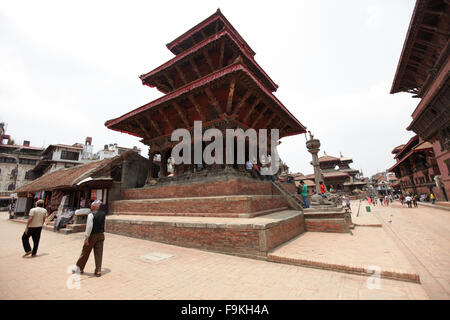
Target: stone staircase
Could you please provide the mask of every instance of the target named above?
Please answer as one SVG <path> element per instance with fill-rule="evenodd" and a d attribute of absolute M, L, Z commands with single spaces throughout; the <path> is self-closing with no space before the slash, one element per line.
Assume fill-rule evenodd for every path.
<path fill-rule="evenodd" d="M 279 181 L 273 181 L 272 184 L 280 193 L 292 207 L 292 208 L 297 210 L 302 211 L 305 206 L 302 200 L 301 200 L 294 194 L 292 194 L 285 189 Z"/>

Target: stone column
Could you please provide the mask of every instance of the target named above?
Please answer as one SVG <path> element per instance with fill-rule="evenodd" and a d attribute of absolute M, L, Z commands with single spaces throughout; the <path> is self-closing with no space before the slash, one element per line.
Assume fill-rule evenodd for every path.
<path fill-rule="evenodd" d="M 318 158 L 318 154 L 320 146 L 320 140 L 314 138 L 314 136 L 309 132 L 310 136 L 310 140 L 307 141 L 306 144 L 308 150 L 312 155 L 312 163 L 314 168 L 315 186 L 316 193 L 311 198 L 311 205 L 330 205 L 331 203 L 323 198 L 320 191 L 320 182 L 322 178 L 322 173 L 320 167 Z"/>

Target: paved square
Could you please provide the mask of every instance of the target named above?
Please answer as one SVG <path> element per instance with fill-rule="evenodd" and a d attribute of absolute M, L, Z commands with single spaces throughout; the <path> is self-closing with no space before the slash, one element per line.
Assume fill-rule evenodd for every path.
<path fill-rule="evenodd" d="M 420 284 L 393 280 L 381 279 L 379 289 L 371 289 L 368 277 L 249 259 L 179 247 L 106 233 L 105 238 L 102 277 L 98 278 L 93 275 L 94 261 L 92 254 L 87 264 L 83 275 L 72 274 L 71 270 L 81 251 L 83 239 L 83 234 L 64 235 L 45 230 L 42 234 L 38 255 L 34 258 L 22 258 L 23 251 L 20 239 L 25 225 L 7 220 L 7 214 L 0 214 L 0 299 L 218 299 L 222 300 L 257 299 L 428 299 L 428 295 Z M 173 257 L 151 263 L 144 261 L 141 257 L 153 253 L 163 253 Z"/>

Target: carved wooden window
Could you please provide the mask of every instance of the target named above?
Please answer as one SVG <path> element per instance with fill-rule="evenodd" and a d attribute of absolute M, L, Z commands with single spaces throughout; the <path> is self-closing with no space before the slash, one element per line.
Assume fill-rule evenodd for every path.
<path fill-rule="evenodd" d="M 439 141 L 441 146 L 441 151 L 446 151 L 450 150 L 450 126 L 447 127 L 441 130 L 439 137 Z"/>

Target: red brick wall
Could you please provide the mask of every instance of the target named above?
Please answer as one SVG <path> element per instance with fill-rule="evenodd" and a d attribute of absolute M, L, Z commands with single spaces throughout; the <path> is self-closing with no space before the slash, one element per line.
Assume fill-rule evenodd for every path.
<path fill-rule="evenodd" d="M 267 229 L 254 229 L 251 225 L 243 226 L 239 228 L 211 228 L 199 227 L 195 225 L 180 225 L 174 226 L 169 223 L 159 222 L 142 222 L 136 221 L 106 220 L 106 232 L 143 239 L 177 245 L 233 254 L 256 257 L 265 257 L 268 251 L 305 231 L 303 215 L 300 215 L 288 220 L 272 225 Z"/>
<path fill-rule="evenodd" d="M 213 251 L 226 252 L 256 255 L 265 255 L 259 251 L 259 230 L 251 229 L 242 230 L 218 228 L 201 228 L 177 227 L 166 225 L 159 225 L 115 222 L 107 221 L 106 226 L 106 232 L 166 243 L 180 246 L 204 249 Z"/>
<path fill-rule="evenodd" d="M 214 196 L 239 195 L 264 195 L 279 194 L 278 190 L 268 181 L 249 180 L 239 179 L 233 179 L 233 180 L 213 182 L 209 183 L 198 183 L 182 185 L 177 185 L 158 187 L 128 189 L 123 192 L 123 199 L 142 199 L 165 198 L 195 197 Z M 282 184 L 289 192 L 294 193 L 296 192 L 294 184 Z"/>
<path fill-rule="evenodd" d="M 207 183 L 199 183 L 184 185 L 176 185 L 161 187 L 156 187 L 132 189 L 125 190 L 123 193 L 123 199 L 140 199 L 163 198 L 195 197 L 212 196 L 241 195 L 268 195 L 273 194 L 271 182 L 265 181 L 252 181 L 237 179 L 232 180 Z"/>
<path fill-rule="evenodd" d="M 251 213 L 268 210 L 286 208 L 288 204 L 284 197 L 275 195 L 276 196 L 260 197 L 237 198 L 233 197 L 222 198 L 184 199 L 158 201 L 156 198 L 148 201 L 144 200 L 133 201 L 129 200 L 115 201 L 110 204 L 109 213 L 153 215 L 185 215 L 208 216 L 237 216 L 238 214 Z"/>
<path fill-rule="evenodd" d="M 305 219 L 306 231 L 311 232 L 330 232 L 345 233 L 349 232 L 349 228 L 347 222 L 342 219 Z"/>
<path fill-rule="evenodd" d="M 266 235 L 268 250 L 272 249 L 293 238 L 296 236 L 305 232 L 305 225 L 304 216 L 300 215 L 289 220 L 283 222 L 267 230 L 267 234 Z"/>

